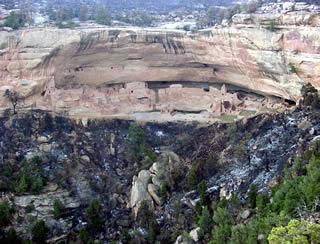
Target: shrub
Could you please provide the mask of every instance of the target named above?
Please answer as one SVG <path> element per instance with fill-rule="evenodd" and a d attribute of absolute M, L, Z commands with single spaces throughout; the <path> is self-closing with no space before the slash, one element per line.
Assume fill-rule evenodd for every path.
<path fill-rule="evenodd" d="M 68 22 L 59 22 L 57 23 L 57 27 L 60 29 L 71 29 L 75 27 L 75 24 L 70 20 L 66 21 Z"/>
<path fill-rule="evenodd" d="M 234 137 L 236 132 L 237 132 L 237 124 L 235 123 L 231 123 L 227 125 L 226 134 L 229 140 L 229 141 Z"/>
<path fill-rule="evenodd" d="M 137 219 L 139 223 L 142 227 L 147 228 L 149 224 L 149 222 L 153 217 L 153 213 L 150 211 L 148 202 L 146 201 L 142 201 L 138 212 Z"/>
<path fill-rule="evenodd" d="M 292 73 L 297 73 L 296 70 L 296 69 L 293 63 L 289 63 L 288 67 L 289 65 L 289 71 Z"/>
<path fill-rule="evenodd" d="M 47 238 L 48 232 L 49 234 L 49 229 L 46 225 L 44 221 L 45 220 L 39 220 L 41 221 L 37 221 L 34 226 L 33 226 L 31 231 L 32 237 L 32 241 L 34 241 L 36 243 L 41 244 L 45 243 L 45 242 Z"/>
<path fill-rule="evenodd" d="M 166 182 L 162 182 L 160 189 L 160 193 L 159 193 L 162 200 L 165 201 L 167 200 L 168 191 L 169 187 L 167 182 L 165 181 Z"/>
<path fill-rule="evenodd" d="M 27 205 L 25 209 L 26 213 L 31 213 L 35 208 L 33 204 L 31 203 L 28 205 Z"/>
<path fill-rule="evenodd" d="M 184 31 L 190 31 L 190 25 L 184 25 L 183 28 Z"/>
<path fill-rule="evenodd" d="M 267 27 L 268 30 L 272 32 L 274 32 L 276 29 L 276 24 L 274 20 L 271 20 L 269 23 L 269 25 Z"/>

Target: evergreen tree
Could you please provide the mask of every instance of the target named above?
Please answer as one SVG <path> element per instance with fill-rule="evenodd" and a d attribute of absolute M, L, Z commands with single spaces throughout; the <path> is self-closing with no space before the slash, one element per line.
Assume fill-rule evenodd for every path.
<path fill-rule="evenodd" d="M 215 226 L 212 232 L 212 239 L 209 244 L 223 244 L 228 243 L 229 239 L 230 239 L 232 232 L 233 219 L 232 219 L 230 214 L 226 208 L 222 208 L 218 207 L 213 216 L 213 220 L 215 224 Z"/>
<path fill-rule="evenodd" d="M 79 17 L 80 21 L 87 21 L 88 19 L 88 10 L 87 5 L 82 5 L 80 10 Z"/>
<path fill-rule="evenodd" d="M 26 192 L 28 188 L 28 185 L 27 184 L 25 175 L 23 175 L 20 179 L 19 183 L 18 184 L 15 188 L 15 191 L 19 194 Z"/>
<path fill-rule="evenodd" d="M 205 206 L 202 211 L 202 214 L 199 219 L 198 225 L 200 228 L 199 235 L 200 239 L 203 238 L 205 234 L 209 233 L 211 228 L 211 216 L 210 214 L 207 206 Z"/>
<path fill-rule="evenodd" d="M 90 202 L 89 206 L 86 211 L 86 215 L 88 223 L 88 227 L 90 231 L 95 232 L 100 230 L 104 223 L 104 217 L 103 210 L 98 199 L 94 199 Z"/>
<path fill-rule="evenodd" d="M 206 188 L 207 190 L 206 182 L 207 181 L 203 180 L 198 184 L 198 190 L 200 198 L 200 203 L 201 205 L 205 205 L 207 201 L 206 196 Z"/>
<path fill-rule="evenodd" d="M 246 226 L 245 226 L 242 224 L 237 224 L 239 225 L 232 226 L 232 232 L 230 242 L 230 244 L 245 244 L 249 243 L 248 240 L 248 235 Z"/>
<path fill-rule="evenodd" d="M 47 238 L 48 232 L 49 234 L 49 229 L 46 225 L 44 221 L 45 220 L 41 220 L 36 222 L 31 231 L 32 235 L 32 241 L 38 244 L 44 244 Z"/>
<path fill-rule="evenodd" d="M 248 194 L 250 208 L 254 209 L 255 207 L 256 209 L 256 203 L 257 191 L 258 193 L 256 185 L 252 184 L 251 183 L 250 188 Z"/>
<path fill-rule="evenodd" d="M 194 189 L 197 185 L 198 181 L 196 171 L 194 166 L 193 165 L 189 171 L 188 178 L 188 183 L 190 187 L 190 188 Z"/>
<path fill-rule="evenodd" d="M 107 10 L 102 4 L 98 9 L 96 13 L 95 19 L 96 23 L 103 25 L 111 25 L 111 16 Z"/>
<path fill-rule="evenodd" d="M 9 202 L 7 201 L 4 201 L 0 202 L 0 228 L 3 227 L 7 226 L 10 222 L 11 215 L 10 214 Z"/>
<path fill-rule="evenodd" d="M 6 19 L 4 23 L 4 25 L 10 27 L 14 29 L 19 29 L 19 28 L 24 26 L 25 24 L 25 20 L 21 13 L 16 13 L 13 11 L 14 12 L 10 12 L 9 16 Z"/>

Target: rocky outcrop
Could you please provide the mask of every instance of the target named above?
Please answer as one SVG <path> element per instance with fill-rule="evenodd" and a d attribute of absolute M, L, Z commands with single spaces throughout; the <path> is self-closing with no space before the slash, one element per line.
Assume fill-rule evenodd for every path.
<path fill-rule="evenodd" d="M 58 112 L 77 117 L 128 117 L 149 120 L 156 119 L 162 116 L 163 120 L 176 120 L 183 116 L 189 119 L 209 119 L 225 114 L 237 114 L 243 110 L 258 110 L 262 107 L 274 107 L 274 103 L 279 101 L 270 98 L 277 97 L 295 101 L 299 98 L 301 85 L 310 81 L 315 87 L 320 87 L 319 67 L 319 33 L 320 19 L 316 13 L 303 14 L 298 12 L 289 12 L 285 14 L 255 14 L 234 16 L 231 27 L 203 30 L 193 34 L 177 30 L 141 29 L 136 28 L 126 29 L 80 29 L 70 30 L 48 29 L 33 29 L 11 32 L 0 32 L 0 44 L 1 48 L 0 65 L 2 83 L 0 90 L 3 95 L 6 89 L 16 90 L 21 96 L 19 108 L 38 108 Z M 0 108 L 8 108 L 8 102 L 1 94 Z M 269 30 L 270 20 L 275 22 L 274 32 Z M 266 96 L 266 99 L 248 93 Z"/>

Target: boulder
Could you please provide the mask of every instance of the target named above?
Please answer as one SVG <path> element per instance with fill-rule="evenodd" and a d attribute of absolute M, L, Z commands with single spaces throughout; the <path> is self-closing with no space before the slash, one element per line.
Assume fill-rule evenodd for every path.
<path fill-rule="evenodd" d="M 246 219 L 248 219 L 251 213 L 250 210 L 246 210 L 244 211 L 240 214 L 240 217 L 245 220 Z"/>
<path fill-rule="evenodd" d="M 47 153 L 51 151 L 52 147 L 52 145 L 50 144 L 41 144 L 39 148 L 40 150 L 41 151 Z"/>
<path fill-rule="evenodd" d="M 193 241 L 198 242 L 199 240 L 199 236 L 198 232 L 200 231 L 200 227 L 198 227 L 192 230 L 191 231 L 189 234 Z"/>
<path fill-rule="evenodd" d="M 90 161 L 90 160 L 89 156 L 85 155 L 83 155 L 82 157 L 81 155 L 81 160 L 85 162 L 85 163 L 89 163 Z"/>
<path fill-rule="evenodd" d="M 182 238 L 182 237 L 183 236 L 179 235 L 176 240 L 175 243 L 176 244 L 182 244 L 183 243 Z"/>
<path fill-rule="evenodd" d="M 37 138 L 37 142 L 40 143 L 46 143 L 50 140 L 48 138 L 44 136 L 41 136 Z"/>
<path fill-rule="evenodd" d="M 179 235 L 176 240 L 175 244 L 192 244 L 193 242 L 192 238 L 191 240 L 186 240 L 188 241 L 185 240 L 184 242 L 183 237 L 182 235 Z"/>
<path fill-rule="evenodd" d="M 141 205 L 141 202 L 146 201 L 152 204 L 150 205 L 153 206 L 153 202 L 152 199 L 147 190 L 148 186 L 149 179 L 151 175 L 149 171 L 145 170 L 143 170 L 139 172 L 138 176 L 133 178 L 132 186 L 130 200 L 130 206 L 133 210 L 136 218 L 139 209 Z"/>
<path fill-rule="evenodd" d="M 149 168 L 151 169 L 149 169 L 152 174 L 159 175 L 161 170 L 161 166 L 160 163 L 157 162 L 153 163 L 153 165 Z"/>
<path fill-rule="evenodd" d="M 162 201 L 160 197 L 158 195 L 160 188 L 157 186 L 153 184 L 148 184 L 148 192 L 151 196 L 157 205 L 161 206 L 162 205 Z"/>

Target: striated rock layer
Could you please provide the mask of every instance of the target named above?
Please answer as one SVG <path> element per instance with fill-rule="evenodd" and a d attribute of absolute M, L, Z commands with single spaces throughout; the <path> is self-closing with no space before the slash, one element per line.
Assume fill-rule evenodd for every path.
<path fill-rule="evenodd" d="M 237 114 L 243 110 L 259 110 L 263 108 L 277 108 L 280 98 L 296 102 L 300 95 L 300 87 L 307 82 L 311 82 L 315 87 L 320 87 L 320 17 L 315 14 L 298 14 L 294 12 L 282 15 L 234 15 L 232 26 L 201 31 L 193 34 L 175 30 L 135 29 L 78 29 L 74 30 L 44 29 L 32 29 L 13 32 L 0 32 L 0 72 L 1 82 L 0 106 L 3 110 L 8 107 L 9 102 L 3 95 L 7 89 L 17 91 L 21 97 L 18 107 L 44 109 L 76 117 L 128 117 L 152 120 L 159 116 L 167 120 L 180 118 L 197 119 L 209 119 L 226 114 Z M 275 27 L 273 31 L 269 30 L 270 21 L 274 21 Z"/>

